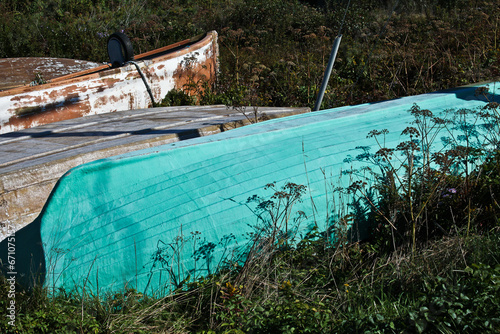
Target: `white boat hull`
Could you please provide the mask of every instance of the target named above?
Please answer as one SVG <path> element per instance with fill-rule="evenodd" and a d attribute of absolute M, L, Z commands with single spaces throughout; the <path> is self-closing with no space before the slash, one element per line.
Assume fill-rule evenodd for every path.
<path fill-rule="evenodd" d="M 153 103 L 145 85 L 149 85 L 155 101 L 159 102 L 172 89 L 182 89 L 186 83 L 202 80 L 214 80 L 217 70 L 218 53 L 216 32 L 210 32 L 201 40 L 195 43 L 177 43 L 172 46 L 173 51 L 168 47 L 139 55 L 136 58 L 140 69 L 146 78 L 146 83 L 142 80 L 141 75 L 133 64 L 127 64 L 123 67 L 111 69 L 107 65 L 59 78 L 38 86 L 25 86 L 0 92 L 0 134 L 19 130 L 53 122 L 90 115 L 151 107 Z"/>

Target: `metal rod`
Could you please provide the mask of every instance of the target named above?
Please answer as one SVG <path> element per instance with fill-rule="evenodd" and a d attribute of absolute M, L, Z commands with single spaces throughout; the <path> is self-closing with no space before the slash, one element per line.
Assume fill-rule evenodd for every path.
<path fill-rule="evenodd" d="M 335 60 L 342 36 L 343 35 L 338 35 L 335 40 L 332 49 L 331 53 L 327 67 L 319 93 L 313 110 L 318 111 L 321 106 L 322 101 L 323 99 L 324 93 L 328 84 L 328 83 Z"/>

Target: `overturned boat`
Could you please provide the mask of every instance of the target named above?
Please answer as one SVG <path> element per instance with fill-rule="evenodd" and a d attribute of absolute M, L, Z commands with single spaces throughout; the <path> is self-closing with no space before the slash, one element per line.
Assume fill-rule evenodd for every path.
<path fill-rule="evenodd" d="M 111 63 L 72 73 L 45 81 L 42 75 L 30 85 L 12 88 L 0 91 L 0 134 L 64 120 L 90 115 L 127 110 L 146 108 L 153 106 L 158 102 L 172 89 L 181 89 L 187 84 L 215 80 L 218 64 L 217 32 L 213 31 L 201 37 L 186 40 L 158 49 L 134 56 L 129 39 L 122 33 L 114 33 L 108 41 L 108 51 Z"/>
<path fill-rule="evenodd" d="M 295 205 L 293 214 L 303 212 L 300 220 L 291 215 L 287 227 L 296 229 L 298 236 L 314 227 L 324 229 L 334 224 L 342 203 L 332 203 L 335 189 L 348 186 L 354 180 L 343 176 L 343 171 L 360 169 L 366 164 L 353 158 L 371 149 L 373 153 L 379 149 L 374 139 L 366 136 L 373 130 L 388 129 L 385 139 L 387 147 L 393 147 L 402 141 L 401 132 L 416 120 L 409 111 L 415 104 L 436 114 L 452 109 L 458 110 L 483 108 L 492 101 L 497 102 L 500 89 L 498 81 L 487 84 L 489 91 L 488 98 L 476 94 L 477 86 L 468 87 L 382 102 L 326 110 L 267 121 L 205 137 L 195 138 L 92 162 L 72 169 L 59 180 L 38 218 L 31 224 L 16 232 L 16 241 L 25 246 L 16 253 L 19 277 L 35 277 L 49 289 L 86 290 L 94 294 L 131 288 L 152 295 L 167 293 L 184 282 L 208 275 L 224 265 L 238 260 L 252 242 L 252 234 L 267 223 L 259 209 L 272 193 L 263 188 L 273 183 L 278 188 L 292 184 L 308 186 L 303 201 Z M 7 244 L 5 239 L 0 245 L 0 257 L 6 264 Z M 445 137 L 459 130 L 442 130 Z M 443 145 L 444 141 L 436 141 L 436 149 Z"/>

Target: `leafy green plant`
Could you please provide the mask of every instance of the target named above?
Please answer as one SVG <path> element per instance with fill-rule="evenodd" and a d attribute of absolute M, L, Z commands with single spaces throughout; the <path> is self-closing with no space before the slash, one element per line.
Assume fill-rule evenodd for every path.
<path fill-rule="evenodd" d="M 287 244 L 294 241 L 295 234 L 300 225 L 300 221 L 306 217 L 303 211 L 297 212 L 294 217 L 293 205 L 301 201 L 302 196 L 306 190 L 305 186 L 292 183 L 287 183 L 280 189 L 276 189 L 276 183 L 269 183 L 264 189 L 271 189 L 275 193 L 267 200 L 255 195 L 247 199 L 247 203 L 258 202 L 254 212 L 261 224 L 256 227 L 257 229 L 256 234 L 259 239 L 262 235 L 271 237 L 269 241 L 273 245 L 276 241 L 280 245 Z"/>
<path fill-rule="evenodd" d="M 375 153 L 371 153 L 369 147 L 359 147 L 363 152 L 354 159 L 367 163 L 369 172 L 365 179 L 355 180 L 347 190 L 360 196 L 355 207 L 364 207 L 369 209 L 358 213 L 365 218 L 364 224 L 373 226 L 379 240 L 381 235 L 385 235 L 385 240 L 392 240 L 393 250 L 403 244 L 409 244 L 414 252 L 418 244 L 443 235 L 450 235 L 458 229 L 466 228 L 467 234 L 473 229 L 491 228 L 496 225 L 497 220 L 486 213 L 495 211 L 495 195 L 498 191 L 490 179 L 496 169 L 497 145 L 496 131 L 498 122 L 497 105 L 489 105 L 483 110 L 465 110 L 447 111 L 442 115 L 435 115 L 429 110 L 422 110 L 415 104 L 409 111 L 414 117 L 413 124 L 402 131 L 402 135 L 409 138 L 393 148 L 385 146 L 385 137 L 387 130 L 372 130 L 367 137 L 373 137 L 377 148 Z M 440 147 L 436 152 L 434 146 Z"/>
<path fill-rule="evenodd" d="M 195 105 L 195 98 L 192 96 L 187 94 L 184 90 L 172 89 L 166 95 L 159 104 L 156 105 L 159 107 L 178 106 Z"/>
<path fill-rule="evenodd" d="M 419 299 L 420 306 L 417 310 L 409 312 L 410 319 L 417 332 L 436 331 L 447 333 L 462 332 L 470 332 L 479 330 L 484 332 L 493 331 L 500 325 L 499 308 L 499 282 L 500 266 L 493 267 L 473 264 L 465 269 L 464 273 L 467 279 L 462 278 L 456 283 L 451 286 L 449 281 L 441 277 L 437 277 L 435 283 L 427 282 L 426 291 Z"/>

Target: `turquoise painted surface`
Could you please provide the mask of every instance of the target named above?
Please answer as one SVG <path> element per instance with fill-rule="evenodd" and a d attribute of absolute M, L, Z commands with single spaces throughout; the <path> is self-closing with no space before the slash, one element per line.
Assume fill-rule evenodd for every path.
<path fill-rule="evenodd" d="M 326 218 L 333 205 L 325 205 L 333 195 L 325 190 L 325 183 L 332 186 L 348 185 L 349 180 L 339 178 L 341 170 L 351 168 L 343 159 L 359 154 L 358 146 L 374 146 L 374 140 L 366 137 L 370 130 L 389 129 L 388 146 L 394 146 L 402 140 L 400 133 L 413 120 L 408 111 L 414 103 L 435 113 L 451 108 L 475 108 L 485 105 L 485 100 L 474 96 L 475 86 L 452 91 L 430 94 L 371 104 L 338 108 L 273 120 L 225 132 L 214 136 L 198 138 L 89 163 L 73 169 L 60 179 L 39 218 L 47 272 L 45 284 L 48 288 L 85 289 L 93 293 L 120 290 L 126 286 L 150 294 L 166 292 L 181 279 L 197 277 L 213 272 L 221 260 L 236 256 L 249 239 L 248 234 L 259 220 L 245 202 L 250 196 L 267 194 L 262 188 L 274 180 L 280 187 L 288 181 L 309 186 L 305 201 L 295 208 L 304 211 L 309 218 L 301 226 L 306 228 L 316 223 L 321 227 L 326 225 Z M 490 93 L 498 93 L 499 83 L 489 83 Z M 316 205 L 317 212 L 312 212 L 309 194 Z"/>

